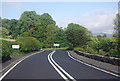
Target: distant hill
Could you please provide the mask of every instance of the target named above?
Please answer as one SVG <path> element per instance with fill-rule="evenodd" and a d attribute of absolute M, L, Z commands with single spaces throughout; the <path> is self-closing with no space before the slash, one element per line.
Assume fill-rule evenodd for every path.
<path fill-rule="evenodd" d="M 102 35 L 106 34 L 108 38 L 112 38 L 113 34 L 101 33 L 93 33 L 92 32 L 93 36 Z"/>

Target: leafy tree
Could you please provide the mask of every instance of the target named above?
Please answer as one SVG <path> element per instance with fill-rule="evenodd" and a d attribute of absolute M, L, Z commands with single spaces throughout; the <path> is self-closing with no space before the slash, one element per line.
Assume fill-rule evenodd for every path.
<path fill-rule="evenodd" d="M 11 38 L 11 36 L 9 34 L 9 30 L 5 28 L 1 27 L 0 28 L 0 37 L 7 38 Z"/>
<path fill-rule="evenodd" d="M 35 21 L 36 23 L 38 18 L 36 17 L 37 15 L 35 11 L 25 11 L 21 16 L 19 20 L 19 24 L 18 22 L 20 31 L 21 35 L 23 32 L 29 32 L 29 35 L 32 35 L 30 34 L 34 31 L 35 25 Z"/>
<path fill-rule="evenodd" d="M 9 31 L 9 35 L 13 36 L 12 37 L 12 38 L 16 38 L 18 35 L 19 29 L 18 24 L 18 20 L 14 19 L 9 20 L 7 19 L 2 19 L 2 27 L 7 29 Z"/>
<path fill-rule="evenodd" d="M 19 33 L 19 27 L 17 26 L 18 24 L 18 20 L 14 19 L 11 19 L 9 22 L 9 29 L 8 29 L 10 33 L 8 34 L 12 35 L 12 38 L 16 38 L 19 34 L 18 31 Z"/>
<path fill-rule="evenodd" d="M 10 56 L 12 53 L 11 43 L 8 41 L 2 40 L 2 62 L 4 62 L 12 58 Z"/>
<path fill-rule="evenodd" d="M 46 26 L 50 24 L 54 24 L 55 25 L 56 24 L 52 17 L 47 13 L 45 13 L 40 16 L 40 21 L 42 25 L 46 27 Z"/>
<path fill-rule="evenodd" d="M 98 38 L 94 36 L 91 36 L 90 39 L 92 40 L 88 41 L 87 42 L 87 47 L 89 47 L 93 49 L 94 51 L 94 53 L 99 53 L 100 47 L 100 42 Z"/>
<path fill-rule="evenodd" d="M 104 50 L 102 51 L 109 52 L 110 48 L 111 50 L 112 44 L 112 39 L 110 38 L 106 38 L 102 37 L 102 38 L 98 40 L 100 41 L 99 48 L 102 49 Z"/>
<path fill-rule="evenodd" d="M 106 33 L 105 35 L 104 33 L 103 37 L 107 37 Z"/>
<path fill-rule="evenodd" d="M 45 13 L 39 16 L 41 17 L 39 18 L 37 24 L 36 22 L 36 27 L 34 27 L 35 31 L 33 33 L 33 37 L 37 38 L 41 43 L 43 46 L 44 47 L 49 47 L 53 46 L 53 44 L 55 40 L 55 34 L 56 30 L 57 26 L 56 28 L 56 23 L 55 22 L 52 18 L 48 13 Z"/>
<path fill-rule="evenodd" d="M 56 26 L 53 24 L 49 25 L 46 27 L 46 32 L 44 34 L 46 38 L 46 40 L 44 40 L 45 47 L 53 47 L 53 46 L 55 39 Z"/>
<path fill-rule="evenodd" d="M 56 34 L 55 38 L 56 36 L 55 43 L 59 43 L 60 45 L 60 47 L 70 47 L 71 45 L 72 44 L 68 41 L 66 36 L 65 33 L 64 29 L 57 27 L 56 30 Z"/>
<path fill-rule="evenodd" d="M 85 44 L 87 42 L 89 35 L 89 31 L 84 27 L 78 24 L 75 24 L 72 23 L 68 24 L 66 31 L 65 30 L 67 38 L 70 43 L 72 43 L 73 47 L 81 46 Z"/>
<path fill-rule="evenodd" d="M 8 19 L 2 19 L 2 26 L 0 27 L 3 27 L 7 29 L 10 29 L 10 25 L 9 24 L 10 20 Z"/>

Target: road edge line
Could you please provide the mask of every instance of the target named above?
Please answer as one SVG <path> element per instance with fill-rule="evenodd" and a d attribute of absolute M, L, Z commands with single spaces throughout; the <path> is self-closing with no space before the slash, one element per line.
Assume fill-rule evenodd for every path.
<path fill-rule="evenodd" d="M 120 77 L 119 75 L 113 73 L 100 68 L 99 68 L 95 66 L 93 66 L 89 64 L 82 61 L 76 59 L 72 56 L 71 56 L 69 52 L 67 51 L 69 57 L 76 61 L 77 61 L 83 64 L 93 68 L 104 72 L 115 76 Z"/>
<path fill-rule="evenodd" d="M 2 72 L 12 65 L 13 63 L 18 63 L 16 62 L 22 59 L 23 58 L 19 59 L 11 63 L 4 68 L 3 68 L 1 72 Z M 33 55 L 37 53 L 40 53 L 38 52 L 34 52 L 36 53 L 30 54 Z M 28 57 L 26 56 L 22 58 Z M 29 54 L 28 56 L 30 56 Z M 43 52 L 43 51 L 42 50 L 42 52 Z M 14 64 L 14 65 L 15 65 L 16 64 Z"/>
<path fill-rule="evenodd" d="M 11 71 L 19 64 L 24 60 L 31 56 L 35 54 L 34 52 L 34 54 L 27 56 L 21 59 L 18 60 L 21 60 L 16 63 L 8 70 L 0 77 L 0 81 L 2 81 L 3 78 Z M 37 53 L 38 53 L 38 52 L 37 51 Z"/>

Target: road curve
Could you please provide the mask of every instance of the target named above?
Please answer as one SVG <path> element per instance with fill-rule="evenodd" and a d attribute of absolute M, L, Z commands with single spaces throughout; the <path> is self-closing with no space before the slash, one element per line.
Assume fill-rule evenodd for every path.
<path fill-rule="evenodd" d="M 118 78 L 118 77 L 112 75 L 95 69 L 91 67 L 85 65 L 70 58 L 68 55 L 67 51 L 44 51 L 44 52 L 36 54 L 26 59 L 19 64 L 11 71 L 4 77 L 2 81 L 7 81 L 11 80 L 13 81 L 17 81 L 25 79 L 27 81 L 28 78 L 31 81 L 35 81 L 35 80 L 39 81 L 44 80 L 53 80 L 58 81 L 58 80 L 62 81 L 66 80 L 67 81 L 108 81 L 106 80 L 113 81 L 119 81 Z"/>
<path fill-rule="evenodd" d="M 70 58 L 68 54 L 66 51 L 58 51 L 54 53 L 53 58 L 59 65 L 76 79 L 117 79 L 119 78 L 115 76 L 104 72 L 102 71 L 100 71 L 98 70 L 88 66 L 81 63 L 72 59 L 71 60 L 71 56 Z"/>

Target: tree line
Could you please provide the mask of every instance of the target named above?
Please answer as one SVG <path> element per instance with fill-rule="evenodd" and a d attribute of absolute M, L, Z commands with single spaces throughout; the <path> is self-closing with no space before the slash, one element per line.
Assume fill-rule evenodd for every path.
<path fill-rule="evenodd" d="M 88 30 L 88 29 L 81 25 L 73 23 L 69 23 L 67 27 L 68 28 L 62 29 L 61 27 L 57 26 L 55 21 L 53 19 L 48 13 L 44 13 L 41 15 L 38 14 L 34 11 L 24 11 L 18 20 L 16 19 L 4 19 L 0 18 L 2 21 L 2 26 L 0 23 L 0 32 L 2 29 L 2 33 L 0 33 L 0 36 L 1 34 L 3 38 L 16 39 L 18 43 L 23 45 L 21 49 L 22 52 L 27 51 L 33 50 L 33 48 L 35 48 L 34 50 L 38 50 L 42 48 L 51 48 L 55 47 L 52 45 L 55 43 L 59 43 L 61 48 L 64 47 L 68 47 L 68 49 L 80 50 L 83 51 L 91 53 L 105 55 L 110 56 L 114 56 L 119 57 L 117 48 L 118 44 L 117 41 L 118 31 L 112 38 L 108 38 L 106 35 L 100 36 L 102 35 L 94 36 L 93 36 L 91 31 Z M 116 26 L 115 29 L 118 30 L 119 28 L 118 22 L 116 22 L 117 21 L 119 20 L 119 16 L 117 13 L 117 16 L 115 20 L 115 26 Z M 38 42 L 36 43 L 32 42 L 34 41 Z M 27 48 L 31 46 L 32 48 Z M 30 45 L 26 44 L 29 43 Z M 35 46 L 32 45 L 34 44 Z M 37 45 L 37 49 L 36 47 Z M 27 42 L 28 41 L 30 42 Z"/>
<path fill-rule="evenodd" d="M 57 26 L 56 23 L 51 16 L 47 13 L 41 14 L 43 15 L 39 15 L 34 11 L 26 11 L 20 16 L 19 20 L 14 19 L 8 20 L 10 19 L 2 19 L 2 26 L 3 38 L 7 38 L 16 39 L 20 37 L 29 37 L 27 36 L 33 37 L 40 41 L 42 48 L 48 48 L 53 47 L 53 44 L 56 43 L 60 43 L 61 47 L 69 47 L 69 45 L 76 46 L 83 44 L 84 44 L 87 39 L 87 35 L 88 37 L 90 33 L 89 32 L 86 28 L 78 24 L 70 23 L 66 29 L 63 29 Z M 83 43 L 79 42 L 74 42 L 77 41 L 78 41 L 81 40 L 82 42 Z M 75 35 L 73 34 L 71 33 L 75 33 Z M 75 36 L 72 36 L 73 35 Z M 81 37 L 78 37 L 79 36 Z"/>

